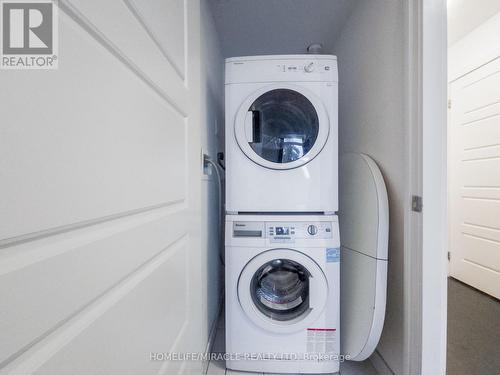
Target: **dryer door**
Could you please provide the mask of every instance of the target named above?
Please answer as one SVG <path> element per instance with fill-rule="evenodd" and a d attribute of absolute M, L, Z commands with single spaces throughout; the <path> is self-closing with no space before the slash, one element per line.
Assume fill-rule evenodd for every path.
<path fill-rule="evenodd" d="M 341 156 L 340 171 L 340 209 L 339 216 L 341 247 L 341 327 L 340 334 L 341 352 L 352 360 L 360 361 L 365 359 L 373 353 L 379 341 L 384 322 L 386 299 L 388 233 L 389 222 L 388 201 L 386 189 L 382 175 L 374 161 L 368 155 L 349 153 Z"/>
<path fill-rule="evenodd" d="M 325 144 L 329 134 L 329 119 L 321 100 L 304 88 L 298 86 L 282 84 L 269 86 L 254 93 L 242 104 L 235 118 L 235 134 L 240 149 L 253 161 L 262 166 L 273 169 L 289 169 L 298 167 L 307 163 L 317 156 Z"/>
<path fill-rule="evenodd" d="M 326 302 L 328 287 L 326 278 L 319 266 L 311 258 L 300 252 L 289 249 L 273 249 L 264 252 L 253 258 L 243 269 L 238 282 L 238 298 L 242 308 L 250 320 L 260 327 L 269 331 L 281 333 L 298 331 L 305 328 L 318 317 L 326 306 Z"/>

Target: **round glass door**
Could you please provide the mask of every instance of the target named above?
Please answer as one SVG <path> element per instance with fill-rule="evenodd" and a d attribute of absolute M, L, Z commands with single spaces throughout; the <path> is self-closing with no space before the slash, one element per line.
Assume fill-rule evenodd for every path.
<path fill-rule="evenodd" d="M 260 312 L 272 319 L 280 321 L 285 321 L 295 319 L 307 312 L 309 305 L 309 280 L 310 274 L 304 267 L 293 261 L 286 259 L 276 259 L 266 263 L 260 267 L 254 275 L 251 282 L 250 291 L 253 301 Z"/>
<path fill-rule="evenodd" d="M 311 160 L 319 153 L 326 142 L 329 130 L 329 125 L 326 113 L 321 102 L 311 94 L 300 88 L 284 86 L 269 88 L 258 92 L 248 98 L 242 105 L 236 119 L 235 132 L 238 143 L 243 152 L 251 159 L 261 165 L 275 169 L 288 169 L 297 167 L 306 163 Z"/>
<path fill-rule="evenodd" d="M 293 332 L 303 329 L 316 319 L 323 310 L 326 303 L 328 285 L 324 273 L 314 260 L 301 252 L 289 249 L 273 249 L 261 253 L 249 261 L 242 271 L 238 281 L 238 299 L 243 310 L 249 319 L 262 328 L 275 332 Z"/>
<path fill-rule="evenodd" d="M 248 143 L 255 153 L 266 160 L 275 163 L 289 163 L 300 159 L 310 151 L 317 138 L 319 130 L 319 120 L 313 105 L 304 95 L 289 89 L 275 89 L 265 93 L 255 100 L 249 109 L 252 120 L 252 133 Z"/>

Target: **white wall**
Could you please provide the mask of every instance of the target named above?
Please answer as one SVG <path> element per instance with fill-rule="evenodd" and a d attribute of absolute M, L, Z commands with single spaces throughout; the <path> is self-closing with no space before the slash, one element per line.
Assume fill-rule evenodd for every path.
<path fill-rule="evenodd" d="M 356 2 L 352 0 L 235 0 L 228 1 L 213 0 L 206 0 L 209 4 L 217 21 L 217 29 L 219 33 L 224 55 L 226 57 L 274 54 L 297 54 L 306 53 L 307 46 L 314 42 L 323 44 L 326 54 L 332 50 L 334 40 L 333 35 L 337 35 Z"/>
<path fill-rule="evenodd" d="M 448 44 L 451 45 L 460 40 L 491 17 L 500 11 L 500 1 L 496 0 L 447 0 L 448 20 Z"/>
<path fill-rule="evenodd" d="M 120 0 L 60 0 L 59 38 L 60 42 L 59 69 L 55 71 L 0 71 L 2 114 L 0 134 L 0 373 L 19 374 L 200 374 L 202 364 L 195 362 L 151 362 L 150 352 L 199 352 L 205 349 L 209 320 L 214 318 L 215 303 L 207 307 L 206 297 L 213 301 L 214 289 L 204 289 L 215 267 L 206 268 L 207 249 L 202 234 L 202 200 L 206 216 L 207 186 L 202 191 L 201 141 L 208 146 L 211 135 L 203 136 L 201 129 L 212 115 L 205 108 L 201 117 L 201 99 L 206 103 L 206 89 L 199 89 L 207 75 L 201 67 L 219 63 L 216 55 L 200 52 L 200 1 Z"/>
<path fill-rule="evenodd" d="M 201 50 L 203 63 L 201 70 L 201 114 L 202 124 L 201 141 L 204 152 L 210 156 L 212 160 L 216 161 L 218 152 L 224 149 L 223 131 L 224 127 L 224 60 L 222 56 L 217 33 L 211 11 L 208 6 L 206 1 L 201 1 L 201 8 Z M 210 174 L 203 177 L 202 194 L 202 243 L 207 246 L 202 259 L 204 269 L 202 278 L 205 290 L 204 304 L 207 333 L 214 328 L 214 321 L 218 315 L 221 300 L 222 284 L 222 275 L 223 271 L 219 257 L 220 248 L 223 244 L 219 243 L 219 214 L 218 181 L 217 176 L 211 169 L 207 169 Z"/>
<path fill-rule="evenodd" d="M 387 311 L 383 333 L 377 350 L 395 374 L 402 374 L 403 368 L 404 331 L 403 320 L 404 299 L 403 292 L 403 252 L 404 226 L 405 172 L 405 141 L 406 137 L 403 113 L 404 103 L 404 16 L 403 2 L 380 0 L 360 0 L 345 24 L 335 44 L 334 52 L 339 58 L 339 140 L 340 154 L 352 151 L 366 153 L 375 159 L 382 171 L 389 192 L 390 223 L 388 288 Z"/>

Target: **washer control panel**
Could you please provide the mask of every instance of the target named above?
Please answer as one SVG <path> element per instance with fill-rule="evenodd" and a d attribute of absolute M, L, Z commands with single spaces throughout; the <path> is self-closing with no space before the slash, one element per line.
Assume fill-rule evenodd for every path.
<path fill-rule="evenodd" d="M 283 223 L 277 222 L 266 222 L 266 236 L 272 241 L 281 242 L 282 240 L 307 239 L 328 239 L 333 237 L 332 230 L 332 222 L 294 222 L 290 223 L 284 222 Z"/>
<path fill-rule="evenodd" d="M 332 222 L 251 222 L 239 221 L 233 223 L 233 237 L 260 238 L 268 238 L 272 242 L 288 242 L 297 239 L 328 239 L 333 238 Z"/>

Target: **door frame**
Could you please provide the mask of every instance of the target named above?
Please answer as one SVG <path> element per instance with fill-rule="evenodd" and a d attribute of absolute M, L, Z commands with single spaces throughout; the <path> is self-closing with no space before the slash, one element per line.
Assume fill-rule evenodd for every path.
<path fill-rule="evenodd" d="M 405 0 L 407 48 L 405 66 L 406 97 L 405 122 L 407 127 L 406 188 L 404 249 L 404 338 L 404 374 L 426 374 L 445 375 L 446 369 L 447 298 L 447 109 L 447 17 L 446 0 Z M 422 198 L 423 208 L 419 210 L 418 196 Z"/>

